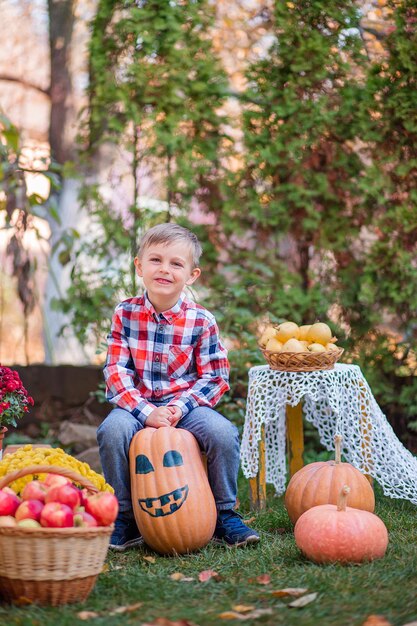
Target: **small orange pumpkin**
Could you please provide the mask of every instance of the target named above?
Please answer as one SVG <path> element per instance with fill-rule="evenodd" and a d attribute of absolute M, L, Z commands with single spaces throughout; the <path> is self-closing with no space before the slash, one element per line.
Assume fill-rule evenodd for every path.
<path fill-rule="evenodd" d="M 306 465 L 293 475 L 288 485 L 285 496 L 285 506 L 292 521 L 294 524 L 303 513 L 314 506 L 325 504 L 336 504 L 341 488 L 346 484 L 351 485 L 351 492 L 348 499 L 349 506 L 371 512 L 375 510 L 375 499 L 373 490 L 367 479 L 360 471 L 350 464 L 341 462 L 341 442 L 343 438 L 339 435 L 335 435 L 335 461 L 317 462 Z"/>
<path fill-rule="evenodd" d="M 388 532 L 382 520 L 376 514 L 346 506 L 347 497 L 350 490 L 349 486 L 344 486 L 341 491 L 337 505 L 329 504 L 316 506 L 303 513 L 296 523 L 294 531 L 296 544 L 307 558 L 318 563 L 329 563 L 333 562 L 350 563 L 359 563 L 384 557 L 388 544 Z"/>
<path fill-rule="evenodd" d="M 183 429 L 168 427 L 155 428 L 147 427 L 137 433 L 132 440 L 129 453 L 132 503 L 137 525 L 146 543 L 156 551 L 162 554 L 179 554 L 194 551 L 206 545 L 213 536 L 217 517 L 216 505 L 210 488 L 197 441 L 191 433 Z"/>

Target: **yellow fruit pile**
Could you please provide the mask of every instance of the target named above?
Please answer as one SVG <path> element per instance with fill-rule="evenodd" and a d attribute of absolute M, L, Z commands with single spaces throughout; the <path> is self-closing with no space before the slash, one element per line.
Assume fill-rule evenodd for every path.
<path fill-rule="evenodd" d="M 276 326 L 269 325 L 263 333 L 259 341 L 260 348 L 273 352 L 288 352 L 292 353 L 311 352 L 316 353 L 337 350 L 336 342 L 337 338 L 332 336 L 331 330 L 327 324 L 320 322 L 315 323 L 311 325 L 305 325 L 299 326 L 293 322 L 289 321 Z"/>
<path fill-rule="evenodd" d="M 52 465 L 70 469 L 89 480 L 98 490 L 103 491 L 114 492 L 113 488 L 105 482 L 104 477 L 92 470 L 88 464 L 80 461 L 59 448 L 34 448 L 29 444 L 20 448 L 12 454 L 6 454 L 0 464 L 0 478 L 2 478 L 7 474 L 32 465 Z M 28 475 L 19 479 L 8 485 L 19 495 L 26 484 L 34 479 L 34 475 Z M 45 474 L 38 474 L 37 478 L 44 480 L 46 476 Z"/>

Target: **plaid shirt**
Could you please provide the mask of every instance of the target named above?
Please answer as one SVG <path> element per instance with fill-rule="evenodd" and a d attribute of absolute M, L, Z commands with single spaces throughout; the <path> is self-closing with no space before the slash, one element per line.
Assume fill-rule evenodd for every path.
<path fill-rule="evenodd" d="M 229 364 L 225 347 L 221 343 L 215 318 L 209 311 L 182 295 L 175 306 L 168 311 L 158 314 L 146 295 L 122 301 L 116 308 L 108 340 L 108 350 L 104 373 L 107 399 L 118 406 L 129 411 L 143 424 L 155 407 L 153 403 L 177 405 L 184 415 L 200 405 L 214 407 L 222 396 L 229 388 Z"/>

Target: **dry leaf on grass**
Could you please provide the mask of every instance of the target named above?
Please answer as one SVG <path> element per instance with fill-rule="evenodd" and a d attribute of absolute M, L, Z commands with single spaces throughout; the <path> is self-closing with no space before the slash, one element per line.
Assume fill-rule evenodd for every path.
<path fill-rule="evenodd" d="M 87 620 L 92 619 L 99 617 L 99 614 L 93 611 L 82 611 L 76 614 L 76 615 L 79 619 L 83 620 Z"/>
<path fill-rule="evenodd" d="M 273 610 L 269 608 L 265 609 L 256 609 L 247 613 L 243 614 L 236 611 L 226 611 L 218 615 L 219 619 L 230 620 L 238 620 L 242 621 L 250 619 L 256 619 L 264 616 L 273 614 Z"/>
<path fill-rule="evenodd" d="M 318 594 L 317 592 L 315 593 L 308 594 L 300 597 L 287 605 L 288 607 L 295 608 L 301 608 L 309 604 L 317 598 Z"/>
<path fill-rule="evenodd" d="M 272 595 L 276 597 L 287 597 L 285 596 L 298 597 L 304 595 L 309 590 L 306 588 L 283 588 L 285 589 L 276 590 L 272 591 L 271 594 Z"/>
<path fill-rule="evenodd" d="M 204 570 L 199 573 L 198 578 L 200 582 L 205 582 L 213 578 L 216 580 L 220 580 L 221 578 L 219 574 L 216 571 L 212 570 Z"/>
<path fill-rule="evenodd" d="M 144 556 L 143 559 L 144 560 L 150 563 L 154 563 L 156 562 L 156 558 L 152 556 Z"/>
<path fill-rule="evenodd" d="M 84 620 L 88 620 L 105 616 L 103 615 L 108 615 L 112 616 L 132 612 L 139 608 L 144 604 L 141 602 L 130 605 L 126 605 L 118 607 L 110 611 L 105 614 L 101 613 L 102 614 L 92 611 L 82 611 L 76 614 L 79 619 Z"/>
<path fill-rule="evenodd" d="M 233 605 L 232 607 L 233 611 L 235 611 L 239 613 L 246 613 L 255 609 L 255 606 L 253 605 L 246 605 L 240 604 L 242 605 Z"/>
<path fill-rule="evenodd" d="M 172 621 L 166 618 L 162 617 L 157 617 L 154 621 L 150 622 L 142 623 L 141 626 L 199 626 L 193 622 L 186 620 L 181 619 L 181 620 Z"/>
<path fill-rule="evenodd" d="M 105 563 L 102 568 L 101 572 L 102 574 L 104 573 L 108 573 L 110 570 L 109 564 Z"/>
<path fill-rule="evenodd" d="M 252 517 L 248 518 L 250 519 L 245 519 L 244 522 L 247 526 L 248 525 L 254 522 L 255 520 L 256 522 L 256 517 L 254 516 Z"/>
<path fill-rule="evenodd" d="M 382 615 L 380 615 L 372 614 L 368 616 L 363 624 L 363 626 L 391 626 L 391 622 L 390 622 Z"/>
<path fill-rule="evenodd" d="M 271 578 L 269 574 L 263 574 L 256 577 L 255 580 L 258 584 L 266 585 L 270 584 L 271 580 Z"/>
<path fill-rule="evenodd" d="M 179 581 L 186 577 L 185 576 L 183 573 L 179 572 L 177 572 L 170 574 L 170 578 L 175 581 Z"/>
<path fill-rule="evenodd" d="M 111 616 L 120 614 L 129 613 L 134 611 L 141 607 L 144 604 L 141 602 L 130 605 L 127 605 L 118 607 L 107 613 L 107 615 Z"/>

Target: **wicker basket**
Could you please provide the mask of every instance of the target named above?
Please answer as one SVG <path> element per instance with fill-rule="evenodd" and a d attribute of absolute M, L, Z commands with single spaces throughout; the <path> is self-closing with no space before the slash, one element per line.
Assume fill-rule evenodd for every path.
<path fill-rule="evenodd" d="M 327 370 L 332 369 L 344 351 L 342 347 L 334 350 L 316 353 L 310 352 L 293 353 L 287 352 L 273 352 L 260 348 L 271 369 L 276 370 L 294 372 L 306 372 L 320 370 Z"/>
<path fill-rule="evenodd" d="M 84 601 L 92 591 L 98 575 L 101 571 L 106 557 L 113 526 L 101 527 L 45 528 L 0 527 L 0 595 L 4 601 L 22 604 L 36 602 L 40 604 L 53 606 Z M 29 474 L 53 473 L 65 476 L 94 493 L 98 491 L 92 483 L 71 470 L 64 468 L 46 465 L 27 467 L 7 475 L 0 482 L 1 489 L 15 480 Z"/>

